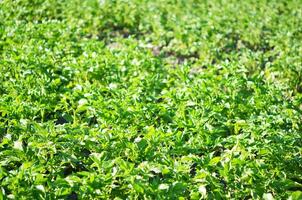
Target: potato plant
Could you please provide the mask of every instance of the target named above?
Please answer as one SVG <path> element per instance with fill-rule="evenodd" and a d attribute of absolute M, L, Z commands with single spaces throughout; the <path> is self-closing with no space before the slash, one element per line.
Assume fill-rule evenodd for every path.
<path fill-rule="evenodd" d="M 67 0 L 0 0 L 0 199 L 115 199 L 267 199 L 302 200 L 302 0 L 211 0 Z"/>

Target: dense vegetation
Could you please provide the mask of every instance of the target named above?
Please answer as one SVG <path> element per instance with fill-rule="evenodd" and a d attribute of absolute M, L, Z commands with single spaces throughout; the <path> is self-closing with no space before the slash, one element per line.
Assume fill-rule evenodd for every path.
<path fill-rule="evenodd" d="M 237 0 L 128 0 L 67 0 L 1 0 L 0 5 L 0 199 L 201 199 L 288 199 L 297 200 L 302 198 L 302 19 L 302 0 L 296 0 Z"/>

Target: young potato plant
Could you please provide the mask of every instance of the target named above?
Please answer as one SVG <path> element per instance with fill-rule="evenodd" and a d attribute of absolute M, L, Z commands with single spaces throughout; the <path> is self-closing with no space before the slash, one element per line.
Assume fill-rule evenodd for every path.
<path fill-rule="evenodd" d="M 302 4 L 300 0 L 245 1 L 227 0 L 204 1 L 200 0 L 85 0 L 60 1 L 56 0 L 1 0 L 0 5 L 0 199 L 180 199 L 280 199 L 297 200 L 302 199 L 302 41 Z"/>

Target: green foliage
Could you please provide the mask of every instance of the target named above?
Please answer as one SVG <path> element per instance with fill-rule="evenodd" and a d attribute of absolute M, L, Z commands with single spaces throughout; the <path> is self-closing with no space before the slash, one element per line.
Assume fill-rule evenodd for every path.
<path fill-rule="evenodd" d="M 200 0 L 85 0 L 60 1 L 56 0 L 1 0 L 0 8 L 0 199 L 288 199 L 297 200 L 302 198 L 302 125 L 302 4 L 300 0 L 245 1 L 225 0 L 204 1 Z"/>

